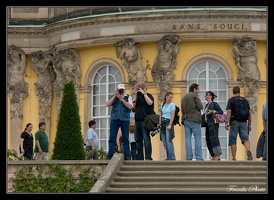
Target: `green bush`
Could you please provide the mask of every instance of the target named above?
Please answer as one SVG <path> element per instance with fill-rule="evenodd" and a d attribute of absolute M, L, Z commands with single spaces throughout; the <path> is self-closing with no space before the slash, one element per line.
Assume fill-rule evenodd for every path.
<path fill-rule="evenodd" d="M 14 192 L 19 193 L 60 193 L 77 192 L 81 193 L 85 192 L 89 192 L 98 179 L 101 174 L 91 170 L 91 167 L 83 168 L 79 166 L 74 166 L 68 169 L 64 168 L 59 165 L 55 164 L 48 165 L 44 164 L 34 168 L 29 166 L 28 167 L 24 166 L 18 172 L 16 178 L 10 178 L 13 183 Z M 73 173 L 77 172 L 78 177 L 73 177 Z"/>
<path fill-rule="evenodd" d="M 74 83 L 71 81 L 64 85 L 63 97 L 62 99 L 60 111 L 58 118 L 56 137 L 54 143 L 53 151 L 52 156 L 52 160 L 86 160 L 86 154 L 83 147 L 83 141 L 81 133 L 81 125 L 79 113 L 79 109 L 77 101 L 77 96 L 76 96 Z"/>

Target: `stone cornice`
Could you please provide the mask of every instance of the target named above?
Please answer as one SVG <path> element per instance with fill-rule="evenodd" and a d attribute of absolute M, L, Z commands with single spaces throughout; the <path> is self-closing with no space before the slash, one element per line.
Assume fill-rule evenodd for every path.
<path fill-rule="evenodd" d="M 39 25 L 33 26 L 29 25 L 23 26 L 8 26 L 7 30 L 8 45 L 14 44 L 21 47 L 27 54 L 35 49 L 46 49 L 55 46 L 58 50 L 68 48 L 82 48 L 95 46 L 110 45 L 125 37 L 130 37 L 139 43 L 156 42 L 162 38 L 166 34 L 174 34 L 180 36 L 182 41 L 201 40 L 233 40 L 234 37 L 240 37 L 247 35 L 257 41 L 267 41 L 267 27 L 266 12 L 258 11 L 222 11 L 218 10 L 186 11 L 172 11 L 164 12 L 159 10 L 153 13 L 144 11 L 142 13 L 120 14 L 116 13 L 110 15 L 81 17 L 60 21 L 46 25 Z"/>
<path fill-rule="evenodd" d="M 166 20 L 170 21 L 177 20 L 193 20 L 197 19 L 202 20 L 202 19 L 207 20 L 218 19 L 218 21 L 226 19 L 230 21 L 234 19 L 247 21 L 256 19 L 257 20 L 265 20 L 267 15 L 266 12 L 248 11 L 211 11 L 213 10 L 205 11 L 177 11 L 163 12 L 159 10 L 159 12 L 149 13 L 144 12 L 135 14 L 119 14 L 115 13 L 112 15 L 97 17 L 91 16 L 82 18 L 78 18 L 61 21 L 41 27 L 29 26 L 25 27 L 21 26 L 8 26 L 8 34 L 11 34 L 44 35 L 52 34 L 59 31 L 76 28 L 80 28 L 89 26 L 109 24 L 122 23 L 132 23 L 136 22 L 140 23 L 142 21 L 147 22 L 161 20 L 159 21 Z"/>

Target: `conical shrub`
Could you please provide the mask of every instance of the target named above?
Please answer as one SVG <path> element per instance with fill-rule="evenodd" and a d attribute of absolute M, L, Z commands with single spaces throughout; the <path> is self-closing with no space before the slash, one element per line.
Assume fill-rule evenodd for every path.
<path fill-rule="evenodd" d="M 71 82 L 65 83 L 64 88 L 62 101 L 58 120 L 56 136 L 54 143 L 52 158 L 54 160 L 85 160 L 86 156 L 83 146 L 83 140 L 81 132 L 81 125 L 79 113 L 79 107 L 77 101 L 77 95 L 76 97 L 74 82 L 70 81 Z"/>

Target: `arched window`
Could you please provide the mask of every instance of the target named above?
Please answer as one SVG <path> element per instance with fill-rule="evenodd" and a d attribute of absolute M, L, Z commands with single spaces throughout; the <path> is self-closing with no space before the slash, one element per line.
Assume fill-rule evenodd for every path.
<path fill-rule="evenodd" d="M 115 67 L 111 65 L 104 65 L 100 67 L 95 73 L 94 77 L 92 81 L 92 90 L 91 111 L 92 109 L 91 118 L 96 119 L 96 132 L 99 138 L 99 149 L 104 149 L 102 150 L 108 151 L 109 128 L 110 122 L 110 115 L 112 107 L 106 107 L 105 104 L 108 99 L 113 95 L 116 88 L 119 83 L 121 83 L 121 74 L 119 70 Z"/>
<path fill-rule="evenodd" d="M 205 97 L 205 92 L 209 90 L 213 92 L 218 96 L 214 101 L 218 102 L 223 111 L 226 112 L 226 104 L 228 99 L 227 84 L 226 79 L 227 81 L 227 75 L 222 64 L 214 60 L 205 59 L 207 60 L 201 60 L 198 62 L 194 63 L 190 66 L 190 70 L 187 76 L 188 80 L 188 87 L 193 83 L 198 83 L 200 91 L 199 95 L 204 106 L 205 106 L 206 102 Z M 222 152 L 221 159 L 228 159 L 229 155 L 228 150 L 228 133 L 225 128 L 223 122 L 219 127 L 219 136 Z M 203 159 L 211 159 L 211 157 L 206 146 L 205 135 L 205 128 L 202 128 L 202 141 Z M 194 150 L 194 137 L 192 140 L 192 146 Z"/>

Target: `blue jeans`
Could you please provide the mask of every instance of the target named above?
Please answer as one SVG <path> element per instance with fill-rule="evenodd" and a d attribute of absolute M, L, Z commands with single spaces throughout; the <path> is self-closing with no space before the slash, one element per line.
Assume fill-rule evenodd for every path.
<path fill-rule="evenodd" d="M 186 155 L 186 160 L 193 160 L 192 143 L 191 141 L 192 133 L 194 134 L 195 144 L 195 156 L 196 160 L 203 160 L 202 153 L 202 149 L 201 136 L 202 138 L 201 124 L 197 122 L 193 121 L 184 120 L 185 136 Z"/>
<path fill-rule="evenodd" d="M 131 153 L 131 158 L 132 160 L 136 160 L 136 142 L 132 142 L 130 143 Z"/>
<path fill-rule="evenodd" d="M 145 146 L 145 159 L 148 160 L 152 160 L 151 156 L 152 154 L 152 148 L 150 135 L 150 131 L 146 129 L 145 130 L 144 122 L 142 121 L 135 121 L 134 130 L 136 145 L 136 160 L 144 160 L 143 146 L 144 148 Z"/>
<path fill-rule="evenodd" d="M 229 146 L 237 144 L 236 143 L 238 132 L 242 143 L 249 140 L 249 136 L 247 122 L 239 122 L 235 120 L 234 120 L 230 126 L 229 135 L 229 142 L 228 144 Z"/>
<path fill-rule="evenodd" d="M 170 130 L 167 129 L 167 128 L 169 124 L 170 120 L 166 120 L 168 121 L 163 121 L 162 124 L 162 128 L 160 133 L 161 139 L 165 148 L 167 157 L 167 160 L 176 160 L 174 150 L 174 146 L 173 142 L 171 138 L 171 131 L 174 127 Z M 175 125 L 171 125 L 173 126 Z"/>
<path fill-rule="evenodd" d="M 108 143 L 109 143 L 108 157 L 112 157 L 115 151 L 116 140 L 119 128 L 121 127 L 122 135 L 123 139 L 123 143 L 124 157 L 126 159 L 130 158 L 129 138 L 129 127 L 130 121 L 111 120 L 110 125 L 110 134 Z"/>

